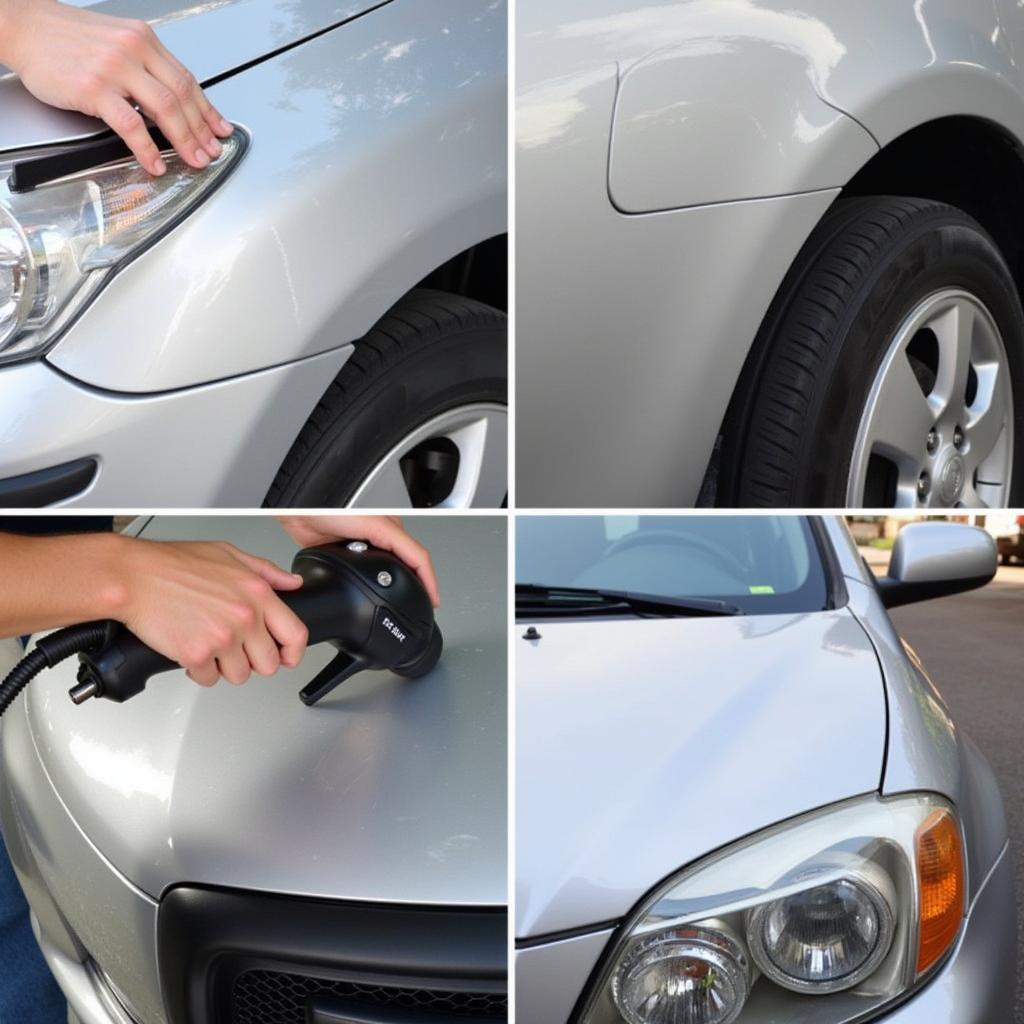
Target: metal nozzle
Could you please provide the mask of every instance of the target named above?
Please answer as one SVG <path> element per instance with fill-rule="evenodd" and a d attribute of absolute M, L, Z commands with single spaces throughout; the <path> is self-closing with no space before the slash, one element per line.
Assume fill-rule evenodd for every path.
<path fill-rule="evenodd" d="M 93 678 L 86 678 L 73 687 L 69 691 L 69 695 L 74 704 L 81 705 L 87 700 L 96 696 L 100 690 L 100 686 L 97 680 Z"/>

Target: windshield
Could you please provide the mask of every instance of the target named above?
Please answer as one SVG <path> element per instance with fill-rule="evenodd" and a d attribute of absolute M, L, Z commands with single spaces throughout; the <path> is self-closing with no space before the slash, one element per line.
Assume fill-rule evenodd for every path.
<path fill-rule="evenodd" d="M 828 590 L 824 566 L 807 518 L 794 516 L 630 516 L 521 516 L 517 517 L 516 578 L 518 586 L 565 587 L 625 591 L 676 598 L 708 598 L 724 600 L 748 614 L 814 611 L 826 608 Z"/>

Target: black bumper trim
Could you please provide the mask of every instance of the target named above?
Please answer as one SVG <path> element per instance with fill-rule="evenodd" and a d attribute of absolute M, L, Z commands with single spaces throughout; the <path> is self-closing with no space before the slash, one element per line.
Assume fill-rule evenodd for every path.
<path fill-rule="evenodd" d="M 182 885 L 170 890 L 161 901 L 157 922 L 158 958 L 167 1019 L 172 1024 L 227 1024 L 234 1019 L 232 999 L 236 979 L 250 970 L 299 971 L 324 978 L 399 987 L 424 985 L 459 990 L 507 990 L 507 907 L 471 908 L 356 903 Z"/>
<path fill-rule="evenodd" d="M 85 458 L 54 467 L 0 480 L 0 508 L 39 508 L 72 498 L 86 490 L 97 476 L 98 464 L 94 458 Z"/>

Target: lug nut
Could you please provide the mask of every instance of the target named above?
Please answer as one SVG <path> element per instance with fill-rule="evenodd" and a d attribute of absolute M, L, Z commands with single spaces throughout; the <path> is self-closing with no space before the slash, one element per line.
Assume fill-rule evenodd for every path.
<path fill-rule="evenodd" d="M 962 447 L 964 440 L 964 434 L 962 428 L 958 425 L 954 428 L 953 439 L 954 448 L 960 449 Z"/>
<path fill-rule="evenodd" d="M 930 491 L 931 484 L 930 477 L 927 471 L 922 471 L 919 478 L 917 489 L 918 497 L 923 500 L 927 497 Z"/>
<path fill-rule="evenodd" d="M 939 445 L 939 437 L 937 431 L 933 428 L 929 430 L 927 437 L 927 450 L 929 454 L 934 454 Z"/>

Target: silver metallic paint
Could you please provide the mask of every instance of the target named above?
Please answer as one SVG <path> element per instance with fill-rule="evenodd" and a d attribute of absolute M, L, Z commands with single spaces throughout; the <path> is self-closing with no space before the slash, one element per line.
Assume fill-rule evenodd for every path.
<path fill-rule="evenodd" d="M 404 293 L 438 265 L 470 246 L 506 231 L 505 53 L 506 9 L 501 0 L 470 12 L 457 0 L 422 5 L 394 0 L 377 10 L 225 81 L 209 91 L 222 110 L 252 132 L 252 147 L 234 173 L 208 202 L 114 279 L 47 356 L 51 364 L 77 381 L 111 393 L 96 402 L 36 364 L 0 369 L 0 478 L 44 468 L 66 459 L 98 454 L 105 466 L 101 482 L 75 505 L 258 506 L 300 428 L 357 340 Z M 237 19 L 246 58 L 322 26 L 366 4 L 329 4 L 319 0 L 238 0 L 188 9 L 206 13 L 167 22 L 168 39 L 185 59 L 218 50 L 208 33 L 225 18 Z M 19 83 L 0 82 L 0 148 L 17 147 L 89 133 L 24 97 Z M 236 384 L 202 407 L 205 421 L 218 418 L 199 446 L 189 439 L 190 389 L 276 367 L 273 389 Z M 170 17 L 180 8 L 169 2 L 123 3 L 118 11 Z M 176 427 L 166 412 L 169 391 L 180 400 Z M 129 395 L 163 397 L 131 406 L 131 416 L 123 416 Z M 259 28 L 249 24 L 258 14 L 269 20 Z M 301 361 L 323 352 L 322 365 Z M 243 57 L 224 55 L 227 67 Z M 262 437 L 246 436 L 249 423 Z"/>
<path fill-rule="evenodd" d="M 745 5 L 709 0 L 674 7 L 658 48 L 621 72 L 611 134 L 609 190 L 612 202 L 622 213 L 638 213 L 833 187 L 849 167 L 865 163 L 877 150 L 874 139 L 856 122 L 822 100 L 814 87 L 840 49 L 838 41 L 823 39 L 820 25 L 798 13 L 760 10 Z"/>
<path fill-rule="evenodd" d="M 284 46 L 291 45 L 309 35 L 375 7 L 381 0 L 304 0 L 300 5 L 288 0 L 204 0 L 198 3 L 182 0 L 78 0 L 72 4 L 104 14 L 147 20 L 165 45 L 184 63 L 201 83 Z M 36 100 L 22 86 L 15 75 L 0 64 L 0 152 L 87 137 L 107 127 L 84 115 L 58 110 Z"/>
<path fill-rule="evenodd" d="M 574 0 L 553 5 L 531 0 L 517 7 L 517 208 L 518 496 L 523 506 L 683 506 L 695 504 L 723 416 L 761 321 L 792 260 L 829 204 L 875 150 L 916 126 L 949 115 L 975 116 L 999 127 L 1019 146 L 1024 144 L 1024 11 L 1016 0 L 871 0 L 857 4 L 835 0 Z M 767 230 L 749 197 L 777 195 L 786 215 Z M 654 217 L 617 214 L 612 198 L 629 210 L 675 207 Z M 616 87 L 624 82 L 613 130 Z M 606 180 L 610 152 L 612 189 Z"/>
<path fill-rule="evenodd" d="M 986 1024 L 1012 1016 L 1017 922 L 1005 815 L 995 774 L 973 742 L 959 730 L 914 653 L 899 638 L 842 517 L 823 517 L 824 532 L 849 594 L 844 608 L 832 613 L 727 619 L 539 623 L 540 641 L 523 641 L 517 626 L 517 935 L 552 939 L 516 953 L 517 1002 L 533 1024 L 564 1024 L 617 923 L 662 879 L 711 851 L 761 828 L 772 813 L 776 821 L 826 803 L 820 788 L 843 773 L 839 799 L 877 788 L 885 795 L 921 790 L 938 792 L 954 802 L 963 821 L 971 911 L 953 958 L 919 994 L 883 1018 L 902 1024 Z M 951 552 L 945 569 L 951 577 L 976 568 L 983 549 L 974 529 L 961 525 L 928 523 L 914 526 L 908 541 L 933 580 L 942 572 L 938 549 Z M 695 697 L 674 716 L 686 683 L 695 677 Z M 729 725 L 715 729 L 718 708 L 730 708 Z M 773 728 L 767 717 L 775 706 L 788 711 Z M 830 649 L 824 623 L 844 640 Z M 796 645 L 773 656 L 772 645 L 791 639 Z M 575 927 L 585 932 L 571 938 L 550 933 Z M 884 746 L 871 738 L 888 727 L 888 746 Z"/>
<path fill-rule="evenodd" d="M 947 522 L 922 522 L 905 524 L 897 536 L 891 554 L 888 572 L 889 577 L 905 583 L 918 583 L 989 578 L 995 574 L 998 558 L 995 539 L 982 528 Z"/>
<path fill-rule="evenodd" d="M 506 230 L 505 15 L 503 3 L 470 18 L 459 0 L 428 4 L 394 3 L 213 87 L 210 98 L 251 133 L 252 145 L 225 185 L 183 224 L 118 275 L 47 358 L 60 369 L 85 383 L 120 392 L 157 392 L 190 386 L 292 361 L 351 343 L 361 337 L 391 305 L 437 266 L 468 247 Z"/>
<path fill-rule="evenodd" d="M 120 509 L 141 503 L 157 507 L 260 507 L 292 442 L 325 388 L 351 353 L 351 346 L 308 359 L 213 384 L 156 395 L 136 396 L 104 392 L 71 381 L 41 361 L 0 369 L 0 477 L 13 476 L 85 457 L 99 457 L 99 474 L 90 488 L 64 505 Z"/>
<path fill-rule="evenodd" d="M 682 866 L 741 836 L 802 812 L 878 788 L 885 741 L 884 692 L 876 658 L 867 637 L 848 611 L 719 618 L 539 622 L 540 641 L 524 641 L 516 630 L 517 772 L 517 936 L 526 938 L 623 917 L 647 889 Z M 800 743 L 793 742 L 794 711 L 799 708 Z"/>
<path fill-rule="evenodd" d="M 157 900 L 167 887 L 183 881 L 333 898 L 453 905 L 496 905 L 506 900 L 506 523 L 501 517 L 410 518 L 410 530 L 431 548 L 446 602 L 438 617 L 446 641 L 445 656 L 436 671 L 414 682 L 379 672 L 357 677 L 314 710 L 302 706 L 296 692 L 329 660 L 330 648 L 314 647 L 298 669 L 233 687 L 202 690 L 177 673 L 160 677 L 130 704 L 72 706 L 66 692 L 75 674 L 72 662 L 40 677 L 3 719 L 0 768 L 10 799 L 0 800 L 0 820 L 47 943 L 70 962 L 67 992 L 92 983 L 75 965 L 87 948 L 149 1024 L 163 1024 L 154 949 Z M 157 517 L 141 529 L 145 538 L 222 538 L 287 565 L 295 546 L 271 517 Z"/>

